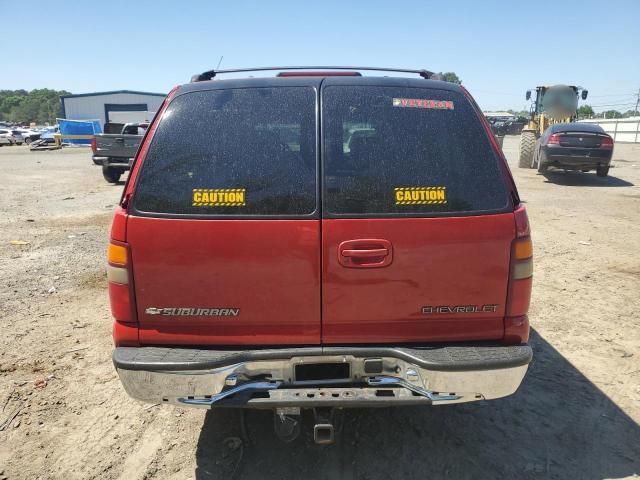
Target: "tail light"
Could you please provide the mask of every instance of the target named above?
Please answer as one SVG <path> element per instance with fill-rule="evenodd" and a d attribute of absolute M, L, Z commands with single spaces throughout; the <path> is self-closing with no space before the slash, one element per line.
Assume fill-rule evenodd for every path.
<path fill-rule="evenodd" d="M 547 145 L 559 145 L 560 143 L 560 135 L 556 133 L 554 133 L 549 137 L 547 141 Z"/>
<path fill-rule="evenodd" d="M 531 297 L 533 266 L 533 248 L 530 233 L 530 229 L 525 207 L 521 205 L 515 211 L 516 237 L 512 245 L 509 286 L 508 296 L 505 320 L 505 329 L 504 342 L 510 344 L 527 343 L 529 335 L 528 311 Z"/>
<path fill-rule="evenodd" d="M 112 228 L 112 239 L 108 247 L 107 260 L 108 258 L 107 271 L 108 289 L 112 315 L 114 319 L 113 335 L 116 346 L 136 346 L 138 342 L 138 329 L 135 308 L 131 270 L 131 256 L 129 246 L 124 242 L 114 239 L 119 236 L 124 215 L 117 211 Z"/>
<path fill-rule="evenodd" d="M 97 137 L 93 136 L 90 141 L 92 151 L 95 155 L 97 149 L 96 144 L 96 138 Z"/>
<path fill-rule="evenodd" d="M 613 145 L 614 143 L 612 138 L 608 136 L 602 136 L 601 139 L 600 148 L 605 149 L 613 149 Z"/>
<path fill-rule="evenodd" d="M 129 290 L 128 247 L 119 243 L 110 243 L 108 247 L 108 255 L 107 276 L 112 315 L 116 321 L 123 322 L 130 322 L 134 321 L 132 313 Z"/>

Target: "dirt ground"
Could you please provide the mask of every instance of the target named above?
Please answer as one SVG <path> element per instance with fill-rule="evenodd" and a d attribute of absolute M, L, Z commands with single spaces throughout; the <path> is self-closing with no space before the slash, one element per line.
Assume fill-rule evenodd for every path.
<path fill-rule="evenodd" d="M 271 413 L 251 411 L 245 414 L 243 431 L 240 412 L 232 410 L 200 411 L 140 404 L 125 395 L 111 363 L 111 323 L 105 284 L 105 247 L 111 215 L 123 187 L 106 184 L 85 149 L 50 152 L 31 152 L 25 147 L 0 147 L 0 399 L 0 479 L 189 479 L 267 478 L 348 479 L 425 478 L 478 479 L 589 479 L 636 478 L 640 471 L 640 202 L 640 145 L 616 145 L 611 176 L 603 180 L 590 173 L 554 173 L 543 176 L 516 167 L 517 137 L 507 137 L 504 147 L 532 222 L 535 247 L 535 280 L 531 313 L 534 362 L 517 395 L 501 400 L 445 407 L 348 410 L 335 446 L 317 447 L 306 434 L 291 444 L 281 443 L 273 434 Z"/>

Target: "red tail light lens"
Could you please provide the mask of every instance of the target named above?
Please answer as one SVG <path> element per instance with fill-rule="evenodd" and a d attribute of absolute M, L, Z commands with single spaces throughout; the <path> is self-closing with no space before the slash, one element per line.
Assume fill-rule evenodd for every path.
<path fill-rule="evenodd" d="M 131 308 L 129 290 L 128 284 L 120 284 L 109 281 L 108 288 L 112 315 L 117 322 L 131 322 Z"/>
<path fill-rule="evenodd" d="M 601 137 L 601 141 L 600 148 L 607 149 L 612 149 L 614 143 L 612 138 L 608 136 L 603 136 L 605 137 Z"/>
<path fill-rule="evenodd" d="M 135 320 L 131 310 L 128 260 L 129 256 L 127 246 L 119 242 L 115 243 L 111 242 L 108 247 L 108 256 L 107 275 L 112 313 L 116 321 L 125 322 L 130 322 Z"/>
<path fill-rule="evenodd" d="M 519 344 L 528 342 L 529 332 L 529 324 L 527 315 L 531 298 L 533 263 L 533 250 L 528 219 L 525 207 L 521 205 L 515 210 L 516 238 L 512 245 L 509 288 L 505 322 L 504 342 L 508 344 Z"/>
<path fill-rule="evenodd" d="M 560 143 L 560 135 L 556 133 L 550 136 L 547 141 L 547 145 L 559 145 Z"/>
<path fill-rule="evenodd" d="M 96 140 L 95 136 L 93 137 L 92 137 L 90 141 L 92 151 L 95 155 L 97 149 L 96 144 Z"/>
<path fill-rule="evenodd" d="M 137 327 L 135 309 L 133 301 L 132 288 L 130 276 L 130 256 L 128 247 L 124 242 L 112 241 L 108 248 L 108 261 L 107 270 L 108 288 L 111 311 L 115 321 L 113 332 L 115 346 L 137 345 Z"/>

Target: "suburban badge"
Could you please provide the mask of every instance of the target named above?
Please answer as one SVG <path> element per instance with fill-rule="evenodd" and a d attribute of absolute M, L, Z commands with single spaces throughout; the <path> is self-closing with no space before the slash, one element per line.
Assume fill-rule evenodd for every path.
<path fill-rule="evenodd" d="M 240 308 L 220 308 L 216 307 L 212 308 L 166 307 L 149 307 L 145 309 L 145 314 L 150 315 L 177 316 L 239 316 L 240 312 Z"/>

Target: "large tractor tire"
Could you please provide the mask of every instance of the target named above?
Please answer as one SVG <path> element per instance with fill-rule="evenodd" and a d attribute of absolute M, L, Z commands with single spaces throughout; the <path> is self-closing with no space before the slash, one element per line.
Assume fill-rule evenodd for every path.
<path fill-rule="evenodd" d="M 518 166 L 521 168 L 533 168 L 533 155 L 536 143 L 537 138 L 535 132 L 530 130 L 523 130 L 521 133 L 519 149 L 519 161 Z"/>

